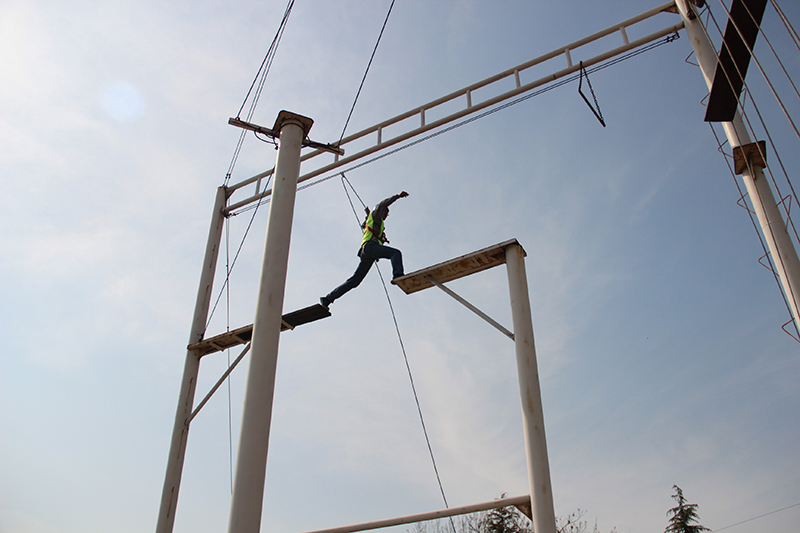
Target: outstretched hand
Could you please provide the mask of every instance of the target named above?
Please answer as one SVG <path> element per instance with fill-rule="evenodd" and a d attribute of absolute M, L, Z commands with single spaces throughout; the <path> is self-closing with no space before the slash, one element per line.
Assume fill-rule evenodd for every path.
<path fill-rule="evenodd" d="M 410 195 L 405 191 L 402 191 L 399 195 L 400 198 L 404 198 Z"/>

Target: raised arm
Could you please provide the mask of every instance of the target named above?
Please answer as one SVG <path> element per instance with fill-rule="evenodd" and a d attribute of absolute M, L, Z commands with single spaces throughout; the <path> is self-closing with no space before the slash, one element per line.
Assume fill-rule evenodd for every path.
<path fill-rule="evenodd" d="M 378 218 L 382 221 L 384 218 L 389 206 L 397 200 L 408 196 L 408 194 L 405 190 L 400 193 L 385 199 L 378 204 L 375 209 L 373 213 L 373 218 Z"/>

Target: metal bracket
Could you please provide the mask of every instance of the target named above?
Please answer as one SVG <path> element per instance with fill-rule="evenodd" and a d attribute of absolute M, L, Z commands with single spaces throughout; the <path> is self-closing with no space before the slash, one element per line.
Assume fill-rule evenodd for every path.
<path fill-rule="evenodd" d="M 741 175 L 745 169 L 760 168 L 766 168 L 766 145 L 765 141 L 760 141 L 751 143 L 733 148 L 735 174 Z"/>
<path fill-rule="evenodd" d="M 240 354 L 223 374 L 216 383 L 210 390 L 205 397 L 194 410 L 186 419 L 185 424 L 187 428 L 203 407 L 210 399 L 249 351 L 252 345 L 249 342 Z"/>
<path fill-rule="evenodd" d="M 284 115 L 285 111 L 282 111 L 272 129 L 268 128 L 244 121 L 238 118 L 229 118 L 228 123 L 233 126 L 263 134 L 275 138 L 279 138 L 280 134 L 280 127 L 286 119 Z M 344 149 L 328 144 L 319 143 L 311 140 L 306 137 L 302 142 L 302 146 L 321 150 L 334 153 L 340 156 L 344 155 Z M 303 124 L 304 129 L 307 133 L 313 123 L 310 118 L 305 121 L 311 121 L 311 124 Z M 305 118 L 294 114 L 293 117 Z"/>

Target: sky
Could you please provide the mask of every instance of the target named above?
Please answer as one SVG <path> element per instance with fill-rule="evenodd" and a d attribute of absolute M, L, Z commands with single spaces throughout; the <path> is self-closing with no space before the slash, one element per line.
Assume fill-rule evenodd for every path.
<path fill-rule="evenodd" d="M 623 533 L 664 531 L 675 485 L 697 506 L 702 526 L 734 533 L 800 530 L 800 344 L 781 329 L 790 318 L 774 276 L 758 262 L 764 251 L 716 140 L 703 118 L 707 90 L 683 31 L 678 40 L 591 74 L 591 84 L 607 126 L 602 127 L 571 83 L 347 173 L 349 181 L 368 206 L 404 189 L 410 195 L 393 206 L 386 231 L 410 272 L 516 237 L 525 250 L 556 515 L 563 517 L 581 508 L 590 527 Z M 215 191 L 224 182 L 240 132 L 226 122 L 237 114 L 287 7 L 285 1 L 0 1 L 0 244 L 0 338 L 0 533 L 142 532 L 155 528 L 183 365 Z M 261 530 L 292 533 L 430 511 L 444 507 L 427 448 L 404 360 L 380 278 L 373 268 L 361 286 L 331 305 L 332 317 L 281 334 Z M 457 507 L 528 492 L 513 343 L 438 289 L 410 295 L 388 287 L 447 502 Z M 659 2 L 623 1 L 397 0 L 346 132 L 356 132 L 655 7 Z M 338 141 L 390 4 L 389 0 L 296 1 L 252 120 L 269 128 L 283 109 L 313 118 L 310 138 L 321 143 Z M 248 363 L 247 357 L 191 424 L 174 532 L 226 531 Z M 286 313 L 315 303 L 354 271 L 360 230 L 338 177 L 300 191 L 297 195 L 284 308 Z M 252 323 L 268 205 L 230 217 L 213 292 L 221 297 L 208 328 L 209 336 Z M 768 155 L 782 198 L 791 192 L 779 167 L 794 176 L 800 166 L 796 137 L 752 66 L 747 81 L 781 156 Z M 505 268 L 496 268 L 449 284 L 451 288 L 508 328 L 512 325 Z M 248 135 L 231 176 L 234 183 L 274 166 L 277 149 Z M 800 62 L 770 3 L 764 18 L 765 32 L 796 79 Z M 239 351 L 203 357 L 195 400 L 199 402 Z M 777 71 L 762 38 L 755 49 L 770 72 Z M 795 27 L 800 23 L 800 4 L 780 2 Z M 651 31 L 679 22 L 678 15 L 658 14 Z M 240 244 L 228 291 L 219 293 Z M 800 112 L 797 96 L 785 100 L 789 111 Z M 596 53 L 582 49 L 571 55 L 576 62 Z M 717 19 L 724 20 L 719 0 L 711 1 Z"/>

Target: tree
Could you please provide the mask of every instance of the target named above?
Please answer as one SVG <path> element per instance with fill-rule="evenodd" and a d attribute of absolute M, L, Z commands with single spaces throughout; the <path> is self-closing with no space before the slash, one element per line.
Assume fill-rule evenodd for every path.
<path fill-rule="evenodd" d="M 665 533 L 700 533 L 704 531 L 712 531 L 699 524 L 695 525 L 699 520 L 697 509 L 698 504 L 688 504 L 683 495 L 682 489 L 674 484 L 675 493 L 672 497 L 677 501 L 678 505 L 667 512 L 667 516 L 673 515 L 669 519 L 669 524 L 665 530 Z"/>
<path fill-rule="evenodd" d="M 447 519 L 441 519 L 416 523 L 412 529 L 407 530 L 408 533 L 535 533 L 531 521 L 523 514 L 531 511 L 521 511 L 512 505 L 487 511 L 458 516 Z M 566 517 L 558 517 L 556 522 L 557 533 L 590 533 L 587 522 L 582 517 L 587 513 L 579 509 Z M 600 533 L 596 522 L 591 533 Z M 616 529 L 612 528 L 611 533 L 616 533 Z"/>
<path fill-rule="evenodd" d="M 588 523 L 582 518 L 587 512 L 578 508 L 576 511 L 565 517 L 557 517 L 556 521 L 557 533 L 588 533 Z M 592 533 L 600 533 L 596 521 Z M 612 528 L 610 533 L 616 533 L 616 528 Z"/>
<path fill-rule="evenodd" d="M 512 507 L 495 508 L 487 513 L 485 518 L 483 530 L 486 533 L 532 533 L 532 529 L 527 527 L 521 523 L 522 516 L 517 510 Z"/>

